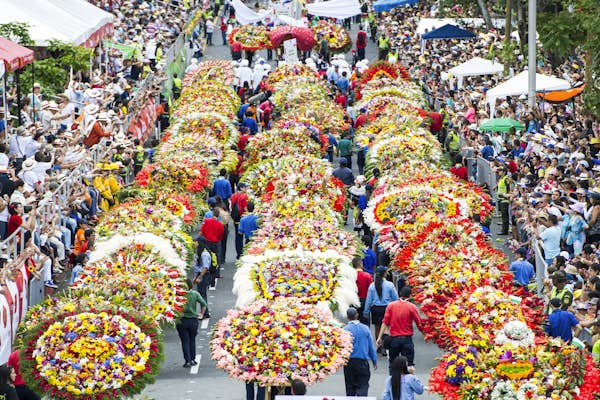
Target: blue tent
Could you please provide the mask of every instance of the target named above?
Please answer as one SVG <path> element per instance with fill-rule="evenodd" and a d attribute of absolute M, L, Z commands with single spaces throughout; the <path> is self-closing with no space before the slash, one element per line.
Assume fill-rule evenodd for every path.
<path fill-rule="evenodd" d="M 439 28 L 424 34 L 421 38 L 422 40 L 441 39 L 470 39 L 475 38 L 475 34 L 469 31 L 463 29 L 451 24 L 447 24 Z"/>
<path fill-rule="evenodd" d="M 396 7 L 403 6 L 412 5 L 416 4 L 419 0 L 379 0 L 372 4 L 374 9 L 377 13 L 382 12 L 386 12 Z"/>

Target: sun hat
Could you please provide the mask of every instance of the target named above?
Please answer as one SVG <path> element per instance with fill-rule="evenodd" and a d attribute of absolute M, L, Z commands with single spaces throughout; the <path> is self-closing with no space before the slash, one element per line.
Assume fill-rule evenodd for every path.
<path fill-rule="evenodd" d="M 27 158 L 22 164 L 22 170 L 25 171 L 29 171 L 33 169 L 37 163 L 33 158 Z"/>
<path fill-rule="evenodd" d="M 584 214 L 585 210 L 584 211 L 584 206 L 580 203 L 574 203 L 576 204 L 572 204 L 568 207 L 572 210 L 580 214 Z"/>
<path fill-rule="evenodd" d="M 92 114 L 96 114 L 99 110 L 99 106 L 96 104 L 89 104 L 85 106 L 84 110 L 85 114 L 89 114 L 88 115 Z"/>
<path fill-rule="evenodd" d="M 577 268 L 573 265 L 572 264 L 568 264 L 565 269 L 565 273 L 569 274 L 574 275 L 578 274 Z"/>

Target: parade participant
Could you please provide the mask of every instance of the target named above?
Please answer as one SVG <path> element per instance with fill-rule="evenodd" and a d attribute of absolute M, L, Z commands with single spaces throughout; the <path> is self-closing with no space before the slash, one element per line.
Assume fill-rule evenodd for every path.
<path fill-rule="evenodd" d="M 186 302 L 183 309 L 183 315 L 180 320 L 176 325 L 177 332 L 181 341 L 183 354 L 185 362 L 183 367 L 188 368 L 197 364 L 196 357 L 196 338 L 199 322 L 203 317 L 207 304 L 199 293 L 193 289 L 193 282 L 188 278 L 186 282 L 188 287 L 186 298 Z M 197 312 L 197 304 L 201 304 L 201 309 L 200 313 Z"/>
<path fill-rule="evenodd" d="M 349 323 L 343 328 L 352 334 L 353 346 L 353 350 L 347 363 L 344 367 L 344 375 L 346 392 L 346 396 L 367 396 L 369 386 L 370 372 L 368 360 L 372 361 L 374 370 L 377 370 L 377 356 L 372 336 L 368 327 L 358 321 L 359 314 L 355 308 L 349 307 L 346 313 Z"/>
<path fill-rule="evenodd" d="M 219 177 L 213 182 L 213 186 L 212 190 L 211 195 L 215 196 L 219 196 L 225 202 L 227 210 L 229 208 L 228 201 L 232 195 L 232 191 L 231 184 L 227 178 L 226 180 L 227 174 L 227 170 L 223 168 L 219 172 Z"/>
<path fill-rule="evenodd" d="M 387 307 L 391 303 L 399 299 L 393 283 L 388 281 L 385 277 L 388 269 L 384 266 L 378 266 L 376 270 L 375 281 L 369 286 L 365 303 L 363 314 L 367 319 L 370 315 L 371 322 L 375 327 L 375 337 L 381 338 L 381 329 Z M 385 356 L 386 352 L 382 345 L 381 339 L 377 341 L 377 351 L 381 354 Z"/>
<path fill-rule="evenodd" d="M 423 394 L 425 388 L 417 376 L 411 373 L 408 365 L 407 358 L 403 356 L 398 356 L 393 362 L 390 368 L 391 372 L 385 383 L 385 388 L 382 396 L 383 400 L 414 400 L 414 394 Z"/>
<path fill-rule="evenodd" d="M 390 334 L 389 353 L 390 366 L 394 361 L 400 354 L 406 358 L 409 367 L 414 366 L 414 344 L 412 338 L 414 333 L 413 328 L 413 321 L 421 331 L 424 323 L 419 314 L 417 307 L 409 301 L 411 290 L 409 286 L 404 286 L 400 292 L 400 299 L 391 302 L 386 308 L 382 326 L 378 334 L 377 345 L 381 346 L 383 342 L 383 334 Z"/>
<path fill-rule="evenodd" d="M 522 247 L 517 250 L 518 259 L 512 262 L 509 269 L 514 275 L 513 281 L 515 285 L 527 287 L 527 286 L 534 277 L 534 268 L 532 264 L 526 259 L 527 253 L 527 248 Z"/>
<path fill-rule="evenodd" d="M 225 262 L 220 258 L 221 254 L 220 247 L 224 232 L 224 227 L 220 220 L 219 221 L 220 213 L 216 208 L 212 210 L 212 216 L 205 218 L 201 226 L 200 231 L 205 241 L 207 248 L 213 253 L 218 255 L 219 267 Z"/>
<path fill-rule="evenodd" d="M 0 366 L 0 399 L 9 400 L 20 400 L 17 394 L 14 383 L 16 378 L 16 372 L 12 366 L 2 365 L 4 366 Z"/>
<path fill-rule="evenodd" d="M 346 186 L 351 186 L 354 182 L 354 176 L 351 169 L 348 166 L 348 161 L 343 157 L 339 159 L 339 167 L 334 170 L 332 175 L 337 178 L 341 180 Z"/>
<path fill-rule="evenodd" d="M 15 376 L 13 382 L 17 396 L 18 400 L 41 400 L 40 396 L 38 395 L 28 387 L 21 374 L 20 373 L 20 351 L 19 347 L 15 347 L 15 349 L 10 355 L 8 360 L 7 365 L 13 369 Z"/>
<path fill-rule="evenodd" d="M 248 203 L 248 196 L 246 192 L 246 184 L 242 182 L 238 184 L 238 189 L 232 196 L 230 200 L 231 206 L 231 217 L 234 223 L 235 235 L 235 241 L 236 255 L 238 259 L 241 256 L 243 251 L 243 236 L 239 235 L 239 225 L 241 218 L 245 215 Z"/>
<path fill-rule="evenodd" d="M 358 290 L 358 295 L 360 302 L 360 307 L 357 309 L 359 313 L 359 321 L 364 324 L 368 326 L 369 324 L 369 319 L 364 316 L 363 314 L 369 287 L 373 282 L 372 275 L 367 272 L 363 271 L 363 262 L 360 257 L 355 256 L 352 261 L 353 266 L 357 272 L 357 277 L 356 282 Z"/>

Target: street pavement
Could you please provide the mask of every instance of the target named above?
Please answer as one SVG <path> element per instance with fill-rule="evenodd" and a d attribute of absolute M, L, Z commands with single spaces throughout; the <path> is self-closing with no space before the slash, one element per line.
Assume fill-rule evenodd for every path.
<path fill-rule="evenodd" d="M 215 290 L 208 290 L 208 300 L 211 318 L 201 322 L 197 340 L 197 356 L 198 366 L 188 370 L 182 367 L 184 362 L 177 332 L 174 328 L 166 328 L 164 346 L 165 359 L 160 373 L 155 383 L 148 386 L 139 399 L 168 400 L 172 399 L 183 400 L 209 399 L 240 400 L 245 399 L 245 387 L 243 383 L 229 378 L 227 374 L 215 367 L 210 355 L 209 342 L 214 324 L 225 315 L 228 309 L 234 308 L 235 298 L 231 291 L 232 287 L 232 279 L 235 269 L 233 229 L 230 229 L 227 260 L 222 274 L 223 278 L 218 280 Z M 437 359 L 443 354 L 436 345 L 424 342 L 422 335 L 415 329 L 415 356 L 416 373 L 423 383 L 427 385 L 431 369 L 437 365 Z M 336 374 L 329 377 L 324 381 L 308 388 L 307 395 L 340 396 L 345 395 L 344 379 L 342 369 Z M 371 372 L 369 395 L 381 398 L 385 380 L 388 375 L 388 359 L 379 355 L 379 369 Z M 215 37 L 214 42 L 219 44 L 207 47 L 204 59 L 230 59 L 229 48 L 221 45 L 220 37 Z M 366 53 L 367 58 L 371 61 L 376 60 L 377 50 L 375 44 L 369 41 Z M 416 398 L 422 400 L 438 399 L 437 395 L 426 392 Z M 354 40 L 357 30 L 357 25 L 353 23 L 352 36 Z M 346 58 L 350 62 L 352 54 L 348 53 Z M 260 53 L 266 60 L 266 50 Z"/>

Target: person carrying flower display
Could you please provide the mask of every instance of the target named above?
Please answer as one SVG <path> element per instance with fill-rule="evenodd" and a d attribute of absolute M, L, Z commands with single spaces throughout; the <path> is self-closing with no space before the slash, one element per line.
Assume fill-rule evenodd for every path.
<path fill-rule="evenodd" d="M 377 356 L 372 336 L 368 327 L 358 321 L 359 314 L 355 308 L 349 307 L 346 313 L 349 323 L 343 328 L 352 334 L 353 340 L 353 349 L 347 364 L 344 367 L 344 375 L 346 392 L 346 396 L 352 397 L 357 396 L 367 396 L 369 387 L 370 371 L 368 361 L 371 360 L 373 364 L 373 368 L 377 370 Z"/>
<path fill-rule="evenodd" d="M 211 194 L 214 196 L 218 196 L 223 199 L 226 205 L 227 209 L 229 208 L 228 201 L 232 195 L 232 190 L 231 185 L 229 181 L 226 177 L 227 177 L 227 170 L 223 167 L 219 172 L 219 177 L 213 182 L 213 186 Z"/>
<path fill-rule="evenodd" d="M 186 296 L 186 302 L 183 309 L 183 315 L 176 326 L 179 337 L 181 341 L 183 354 L 185 362 L 183 367 L 188 368 L 197 364 L 196 357 L 196 337 L 198 330 L 199 320 L 203 319 L 207 304 L 200 294 L 193 289 L 193 284 L 191 280 L 187 279 L 188 290 Z M 197 312 L 197 304 L 201 304 L 201 309 L 200 313 Z"/>
<path fill-rule="evenodd" d="M 392 302 L 387 306 L 377 341 L 377 345 L 381 346 L 383 342 L 383 334 L 390 334 L 389 349 L 390 372 L 394 361 L 400 354 L 406 358 L 409 367 L 414 367 L 414 344 L 412 339 L 413 333 L 413 321 L 421 331 L 424 321 L 420 316 L 417 307 L 409 301 L 411 294 L 411 288 L 405 285 L 400 292 L 400 299 Z"/>

